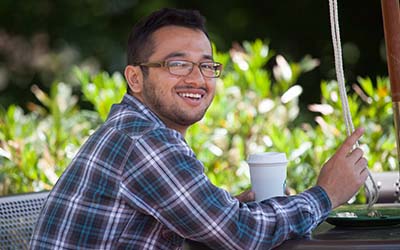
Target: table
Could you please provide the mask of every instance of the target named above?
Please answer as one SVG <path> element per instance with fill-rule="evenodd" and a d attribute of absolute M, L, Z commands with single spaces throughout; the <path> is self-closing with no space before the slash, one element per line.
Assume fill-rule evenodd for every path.
<path fill-rule="evenodd" d="M 343 228 L 335 227 L 325 222 L 324 222 L 314 230 L 311 239 L 295 239 L 287 241 L 273 250 L 348 250 L 400 250 L 400 225 L 384 227 L 356 228 Z M 184 250 L 208 250 L 211 249 L 201 243 L 187 241 L 184 245 Z"/>
<path fill-rule="evenodd" d="M 400 250 L 400 225 L 394 226 L 370 228 L 345 228 L 335 227 L 325 222 L 324 221 L 313 233 L 311 239 L 304 239 L 288 240 L 274 250 L 320 250 L 327 249 L 331 250 L 338 249 L 343 250 L 347 249 L 368 250 Z"/>

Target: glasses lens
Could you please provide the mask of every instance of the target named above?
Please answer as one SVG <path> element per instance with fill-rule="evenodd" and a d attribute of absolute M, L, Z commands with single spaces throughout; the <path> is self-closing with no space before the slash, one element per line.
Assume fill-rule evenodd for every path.
<path fill-rule="evenodd" d="M 221 72 L 221 66 L 223 66 L 219 63 L 211 62 L 205 62 L 200 64 L 200 68 L 204 76 L 213 78 L 218 77 L 220 76 Z"/>
<path fill-rule="evenodd" d="M 188 61 L 180 60 L 176 60 L 172 61 L 168 61 L 166 65 L 168 68 L 171 74 L 183 76 L 189 75 L 192 71 L 195 64 L 195 63 Z M 222 66 L 220 63 L 212 62 L 203 62 L 199 64 L 199 66 L 200 70 L 204 77 L 215 78 L 220 76 L 221 72 Z"/>
<path fill-rule="evenodd" d="M 171 61 L 167 62 L 167 65 L 171 74 L 180 75 L 184 76 L 190 74 L 191 70 L 192 72 L 193 65 L 191 62 L 181 61 Z"/>

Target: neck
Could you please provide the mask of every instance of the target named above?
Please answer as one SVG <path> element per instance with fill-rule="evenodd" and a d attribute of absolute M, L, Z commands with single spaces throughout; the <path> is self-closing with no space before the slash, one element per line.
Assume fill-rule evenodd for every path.
<path fill-rule="evenodd" d="M 180 126 L 175 124 L 171 124 L 166 121 L 162 119 L 161 119 L 165 124 L 168 128 L 173 129 L 180 133 L 183 137 L 185 137 L 187 129 L 188 129 L 188 126 Z"/>
<path fill-rule="evenodd" d="M 155 112 L 151 106 L 147 105 L 142 96 L 138 94 L 132 93 L 128 93 L 131 95 L 135 97 L 143 104 L 153 112 L 168 128 L 173 129 L 180 133 L 184 138 L 186 134 L 186 132 L 189 126 L 187 125 L 180 125 L 170 121 L 168 118 L 161 116 L 156 112 Z"/>

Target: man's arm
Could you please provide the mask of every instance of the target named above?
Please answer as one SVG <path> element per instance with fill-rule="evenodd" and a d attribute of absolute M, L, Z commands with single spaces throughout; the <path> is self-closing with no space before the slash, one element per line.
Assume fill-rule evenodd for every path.
<path fill-rule="evenodd" d="M 140 210 L 154 217 L 170 229 L 183 237 L 204 243 L 218 249 L 268 249 L 278 245 L 288 238 L 298 237 L 308 233 L 326 217 L 331 207 L 330 201 L 325 192 L 319 187 L 313 188 L 297 196 L 283 197 L 266 200 L 259 203 L 241 203 L 226 191 L 214 186 L 205 175 L 202 164 L 195 157 L 190 148 L 175 136 L 171 131 L 166 129 L 163 133 L 152 132 L 138 141 L 132 156 L 135 165 L 131 171 L 132 176 L 126 177 L 124 192 L 130 193 L 125 196 L 135 198 L 129 202 Z"/>

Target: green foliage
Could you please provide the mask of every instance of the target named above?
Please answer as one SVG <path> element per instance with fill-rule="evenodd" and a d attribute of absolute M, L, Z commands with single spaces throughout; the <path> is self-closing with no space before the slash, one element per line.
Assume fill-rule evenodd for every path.
<path fill-rule="evenodd" d="M 30 103 L 28 107 L 30 112 L 26 115 L 21 108 L 16 106 L 11 106 L 6 110 L 1 110 L 0 120 L 0 194 L 15 193 L 50 189 L 69 163 L 81 145 L 99 124 L 104 121 L 113 103 L 119 102 L 126 91 L 126 84 L 121 74 L 115 73 L 111 76 L 105 72 L 100 73 L 91 77 L 88 73 L 75 68 L 75 73 L 81 84 L 83 96 L 92 103 L 96 111 L 80 110 L 78 104 L 78 97 L 72 94 L 72 88 L 64 83 L 54 83 L 51 87 L 49 96 L 36 86 L 32 86 L 32 91 L 41 105 Z"/>
<path fill-rule="evenodd" d="M 98 74 L 91 78 L 88 72 L 84 72 L 78 68 L 75 68 L 75 73 L 81 84 L 83 93 L 85 98 L 93 104 L 95 109 L 98 113 L 104 122 L 107 117 L 108 113 L 112 105 L 112 104 L 120 102 L 123 96 L 126 92 L 126 83 L 123 77 L 119 72 L 115 72 L 111 77 L 108 73 L 104 72 Z"/>
<path fill-rule="evenodd" d="M 190 128 L 187 134 L 187 141 L 204 164 L 206 173 L 213 183 L 235 194 L 250 187 L 249 174 L 246 158 L 251 153 L 269 151 L 285 152 L 289 160 L 288 171 L 288 184 L 293 193 L 300 192 L 313 185 L 321 167 L 346 137 L 337 84 L 333 82 L 321 82 L 321 103 L 310 105 L 309 109 L 316 113 L 315 122 L 300 123 L 299 98 L 303 89 L 296 83 L 300 75 L 318 66 L 318 61 L 307 56 L 299 62 L 287 62 L 284 57 L 271 51 L 267 43 L 260 40 L 253 42 L 245 42 L 242 47 L 237 45 L 227 53 L 215 53 L 216 60 L 224 64 L 223 76 L 217 82 L 217 92 L 213 103 L 202 120 Z M 21 108 L 14 106 L 0 112 L 0 192 L 4 194 L 49 189 L 70 161 L 80 146 L 90 134 L 106 117 L 112 104 L 120 101 L 122 96 L 126 91 L 126 84 L 120 73 L 115 73 L 111 76 L 104 72 L 91 76 L 87 73 L 76 68 L 75 73 L 81 84 L 83 97 L 93 104 L 95 111 L 79 110 L 77 97 L 72 94 L 71 86 L 61 83 L 54 83 L 48 96 L 36 87 L 31 88 L 41 105 L 29 104 L 30 113 L 25 114 Z M 362 126 L 366 128 L 366 133 L 361 142 L 373 171 L 384 171 L 393 170 L 396 166 L 395 145 L 391 101 L 388 88 L 388 78 L 378 78 L 375 83 L 368 78 L 358 78 L 359 85 L 354 85 L 348 97 L 355 126 Z M 361 192 L 358 198 L 358 203 L 366 201 Z"/>
<path fill-rule="evenodd" d="M 369 78 L 358 78 L 360 85 L 353 85 L 354 93 L 348 96 L 349 104 L 355 127 L 364 127 L 366 130 L 365 134 L 360 141 L 369 161 L 369 165 L 372 170 L 377 172 L 394 170 L 396 167 L 395 141 L 393 123 L 392 105 L 389 93 L 389 83 L 387 78 L 378 78 L 375 85 Z M 323 82 L 321 86 L 323 98 L 321 105 L 311 105 L 310 109 L 322 115 L 316 117 L 316 121 L 320 126 L 314 130 L 325 135 L 325 143 L 334 146 L 345 138 L 345 126 L 342 120 L 341 104 L 339 98 L 339 92 L 336 82 Z"/>
<path fill-rule="evenodd" d="M 80 111 L 77 105 L 78 98 L 72 94 L 72 89 L 64 83 L 57 83 L 52 85 L 49 96 L 34 85 L 31 89 L 42 105 L 30 103 L 28 108 L 32 111 L 26 114 L 21 108 L 16 106 L 11 106 L 6 110 L 1 110 L 0 119 L 0 194 L 27 192 L 51 188 L 54 184 L 82 143 L 87 137 L 99 121 L 96 114 L 91 111 Z"/>

